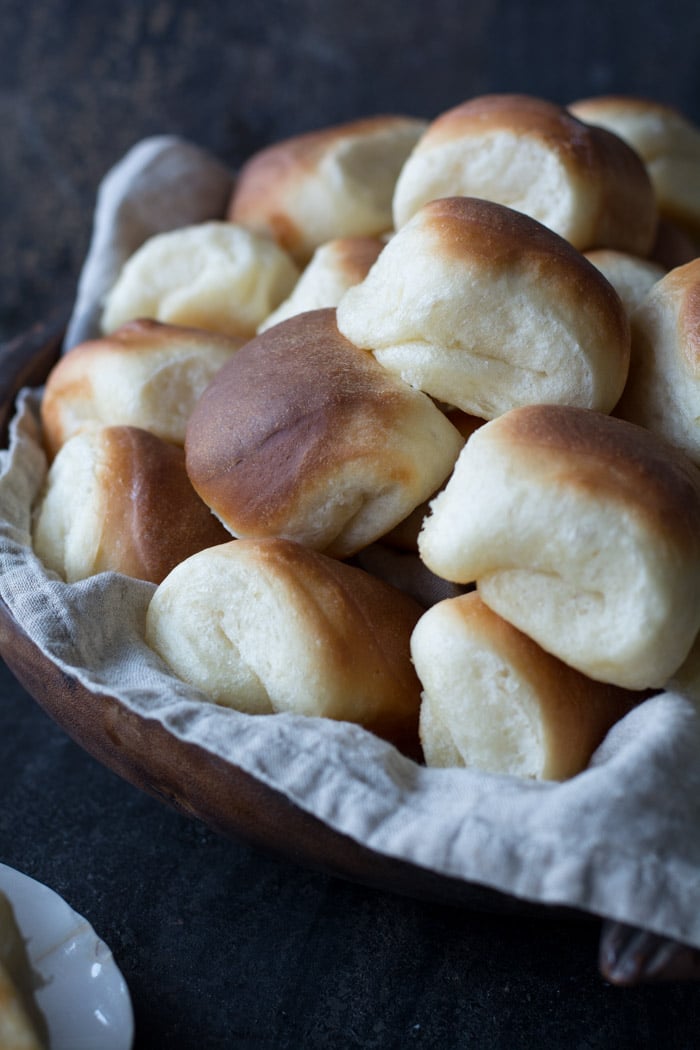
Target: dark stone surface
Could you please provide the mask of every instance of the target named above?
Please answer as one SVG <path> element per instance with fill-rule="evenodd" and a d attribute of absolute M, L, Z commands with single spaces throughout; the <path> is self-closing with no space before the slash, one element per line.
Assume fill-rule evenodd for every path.
<path fill-rule="evenodd" d="M 598 924 L 475 914 L 376 892 L 294 866 L 213 833 L 136 791 L 85 755 L 41 711 L 3 667 L 0 686 L 0 859 L 49 884 L 85 915 L 112 948 L 132 992 L 137 1024 L 136 1050 L 235 1047 L 305 1050 L 311 1048 L 580 1048 L 671 1046 L 676 1050 L 697 1046 L 698 993 L 693 985 L 621 990 L 604 983 L 596 971 Z M 148 133 L 176 132 L 212 149 L 234 167 L 257 147 L 282 136 L 367 113 L 392 110 L 431 116 L 475 93 L 517 89 L 563 102 L 594 93 L 621 91 L 659 97 L 700 121 L 700 7 L 695 0 L 681 0 L 663 9 L 651 0 L 595 8 L 581 0 L 524 4 L 511 0 L 430 3 L 300 2 L 95 4 L 50 0 L 37 5 L 3 0 L 0 42 L 0 119 L 2 127 L 0 275 L 0 339 L 8 338 L 70 301 L 90 230 L 90 218 L 99 179 L 130 145 Z"/>
<path fill-rule="evenodd" d="M 621 989 L 602 981 L 596 970 L 598 923 L 481 914 L 374 891 L 292 865 L 216 834 L 136 790 L 99 765 L 65 736 L 16 683 L 5 667 L 0 670 L 0 859 L 51 886 L 92 923 L 111 948 L 129 986 L 136 1016 L 136 1050 L 183 1050 L 225 1048 L 384 1050 L 388 1048 L 530 1050 L 537 1046 L 584 1050 L 627 1050 L 663 1046 L 684 1050 L 697 1047 L 698 989 L 693 984 Z"/>

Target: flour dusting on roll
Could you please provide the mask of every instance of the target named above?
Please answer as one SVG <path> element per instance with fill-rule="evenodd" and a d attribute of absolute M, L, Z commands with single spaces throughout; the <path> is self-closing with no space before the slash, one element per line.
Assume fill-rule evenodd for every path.
<path fill-rule="evenodd" d="M 198 402 L 189 421 L 186 438 L 187 469 L 195 489 L 235 537 L 282 536 L 338 557 L 347 557 L 387 532 L 438 489 L 450 472 L 464 441 L 460 433 L 426 395 L 416 391 L 381 367 L 371 355 L 353 345 L 337 331 L 334 309 L 303 313 L 268 329 L 241 349 L 216 376 Z"/>
<path fill-rule="evenodd" d="M 565 780 L 583 770 L 610 727 L 643 697 L 634 693 L 590 679 L 561 662 L 486 606 L 477 593 L 473 592 L 434 604 L 420 619 L 411 638 L 412 658 L 423 687 L 420 721 L 421 744 L 427 765 L 465 767 L 535 779 Z"/>
<path fill-rule="evenodd" d="M 196 555 L 177 566 L 155 592 L 147 613 L 147 640 L 177 675 L 200 690 L 207 700 L 251 714 L 289 713 L 355 722 L 413 754 L 417 751 L 420 687 L 409 656 L 410 635 L 422 611 L 408 596 L 362 571 L 285 540 L 234 540 Z"/>
<path fill-rule="evenodd" d="M 566 241 L 530 217 L 493 202 L 455 196 L 426 204 L 388 243 L 363 282 L 348 290 L 337 307 L 338 329 L 356 345 L 369 349 L 384 367 L 435 398 L 480 418 L 489 419 L 511 408 L 538 402 L 564 403 L 608 411 L 617 403 L 627 376 L 630 345 L 629 323 L 618 295 L 600 272 Z"/>
<path fill-rule="evenodd" d="M 419 554 L 432 571 L 456 582 L 476 581 L 481 598 L 494 610 L 556 656 L 590 677 L 636 690 L 661 687 L 684 660 L 700 627 L 700 471 L 681 453 L 649 431 L 622 420 L 587 410 L 557 406 L 531 406 L 508 413 L 478 429 L 467 443 L 443 492 L 438 496 L 419 536 Z"/>

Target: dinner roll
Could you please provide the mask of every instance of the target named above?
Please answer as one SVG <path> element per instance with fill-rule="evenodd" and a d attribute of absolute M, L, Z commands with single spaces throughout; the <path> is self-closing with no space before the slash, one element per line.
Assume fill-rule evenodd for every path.
<path fill-rule="evenodd" d="M 108 334 L 130 320 L 144 318 L 245 337 L 254 335 L 258 325 L 289 295 L 299 276 L 299 271 L 287 253 L 270 239 L 231 223 L 211 221 L 157 234 L 147 240 L 127 261 L 106 299 L 101 321 L 102 331 Z"/>
<path fill-rule="evenodd" d="M 665 275 L 666 270 L 657 262 L 610 249 L 597 249 L 584 253 L 585 257 L 599 270 L 612 285 L 619 296 L 629 317 L 641 302 L 653 285 Z"/>
<path fill-rule="evenodd" d="M 364 548 L 352 557 L 350 563 L 360 568 L 409 595 L 425 609 L 443 599 L 461 594 L 472 587 L 466 587 L 443 579 L 430 571 L 415 551 L 397 548 L 381 540 Z"/>
<path fill-rule="evenodd" d="M 288 138 L 253 155 L 241 169 L 233 191 L 228 211 L 228 219 L 275 239 L 300 262 L 306 262 L 317 247 L 334 238 L 352 236 L 376 236 L 392 229 L 392 199 L 396 180 L 403 163 L 426 126 L 426 121 L 404 116 L 382 115 L 361 119 Z"/>
<path fill-rule="evenodd" d="M 70 583 L 109 570 L 158 584 L 176 564 L 202 548 L 229 540 L 229 535 L 193 490 L 185 469 L 184 450 L 142 429 L 128 426 L 116 426 L 87 431 L 73 437 L 61 448 L 51 466 L 34 516 L 33 541 L 35 552 L 47 567 Z"/>
<path fill-rule="evenodd" d="M 259 326 L 258 331 L 262 331 L 296 314 L 312 310 L 337 306 L 345 291 L 364 279 L 385 244 L 380 238 L 361 237 L 346 237 L 328 242 L 317 249 L 288 298 Z"/>
<path fill-rule="evenodd" d="M 336 311 L 339 330 L 356 345 L 371 349 L 379 363 L 433 397 L 487 420 L 513 407 L 536 402 L 564 403 L 610 411 L 620 396 L 627 376 L 630 340 L 628 319 L 618 296 L 594 266 L 562 238 L 533 219 L 498 203 L 458 196 L 428 202 L 387 244 L 365 280 L 345 293 Z"/>
<path fill-rule="evenodd" d="M 424 757 L 428 766 L 462 766 L 541 780 L 564 780 L 583 770 L 610 727 L 640 699 L 640 695 L 595 681 L 570 668 L 491 610 L 475 592 L 434 604 L 420 619 L 411 638 L 412 659 L 423 688 L 420 718 L 420 734 Z"/>
<path fill-rule="evenodd" d="M 252 714 L 289 713 L 356 722 L 412 753 L 416 752 L 420 687 L 410 660 L 409 638 L 422 609 L 407 596 L 368 574 L 286 540 L 237 540 L 203 551 L 177 566 L 156 590 L 147 612 L 146 641 L 182 679 L 199 689 L 207 700 Z"/>
<path fill-rule="evenodd" d="M 305 312 L 270 328 L 247 344 L 220 371 L 195 406 L 188 425 L 186 439 L 187 470 L 195 488 L 233 535 L 241 537 L 282 536 L 341 558 L 350 555 L 392 528 L 439 487 L 451 470 L 464 439 L 429 398 L 388 373 L 372 357 L 339 335 L 333 309 Z"/>
<path fill-rule="evenodd" d="M 468 441 L 443 492 L 436 498 L 419 538 L 419 553 L 432 571 L 456 582 L 476 581 L 480 595 L 491 608 L 559 658 L 590 677 L 636 690 L 661 687 L 683 661 L 700 627 L 700 472 L 686 457 L 656 435 L 624 420 L 583 409 L 540 405 L 516 409 L 479 428 Z"/>
<path fill-rule="evenodd" d="M 434 493 L 429 499 L 423 502 L 396 526 L 383 536 L 381 540 L 382 544 L 401 551 L 416 552 L 419 533 L 425 517 L 428 512 L 431 500 L 438 493 Z M 448 419 L 459 431 L 465 441 L 469 438 L 476 428 L 482 425 L 485 421 L 457 410 L 448 412 Z"/>
<path fill-rule="evenodd" d="M 41 409 L 44 438 L 48 453 L 52 457 L 67 439 L 84 429 L 104 425 L 133 425 L 151 431 L 165 440 L 184 445 L 186 423 L 195 402 L 216 373 L 239 349 L 243 341 L 218 334 L 150 321 L 137 321 L 126 324 L 109 336 L 88 341 L 73 348 L 58 361 L 47 378 Z"/>
<path fill-rule="evenodd" d="M 571 104 L 568 109 L 583 121 L 609 130 L 628 143 L 642 159 L 647 169 L 657 197 L 660 212 L 693 233 L 700 242 L 700 129 L 675 108 L 664 103 L 636 97 L 612 95 L 581 99 Z"/>
<path fill-rule="evenodd" d="M 573 117 L 566 109 L 539 98 L 514 94 L 495 94 L 473 98 L 440 115 L 429 126 L 404 165 L 396 185 L 393 203 L 394 227 L 401 228 L 428 200 L 459 195 L 493 200 L 533 217 L 565 238 L 581 251 L 595 247 L 610 247 L 645 256 L 653 244 L 657 215 L 654 193 L 645 167 L 632 149 L 618 137 L 600 128 L 590 127 Z"/>
<path fill-rule="evenodd" d="M 676 268 L 654 285 L 632 318 L 632 356 L 628 383 L 614 414 L 639 424 L 662 435 L 700 465 L 700 258 L 684 266 Z"/>

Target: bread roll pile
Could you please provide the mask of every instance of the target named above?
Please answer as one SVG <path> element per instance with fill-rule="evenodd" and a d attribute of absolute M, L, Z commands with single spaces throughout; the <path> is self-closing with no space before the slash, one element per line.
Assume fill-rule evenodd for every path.
<path fill-rule="evenodd" d="M 103 571 L 124 572 L 157 584 L 148 615 L 147 640 L 170 668 L 209 701 L 266 716 L 278 712 L 354 721 L 432 766 L 459 765 L 528 778 L 563 779 L 581 772 L 612 723 L 670 680 L 697 680 L 684 670 L 700 630 L 700 257 L 700 131 L 679 113 L 634 99 L 588 99 L 567 108 L 524 95 L 490 95 L 468 100 L 430 121 L 404 116 L 374 117 L 297 136 L 260 151 L 241 169 L 223 220 L 153 237 L 128 261 L 104 305 L 102 337 L 68 351 L 48 379 L 41 411 L 51 469 L 35 515 L 35 549 L 68 582 Z"/>

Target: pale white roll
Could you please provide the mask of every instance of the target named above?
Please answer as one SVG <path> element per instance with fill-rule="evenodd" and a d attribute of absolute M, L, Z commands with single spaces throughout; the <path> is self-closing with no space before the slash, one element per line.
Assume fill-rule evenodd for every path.
<path fill-rule="evenodd" d="M 597 269 L 567 242 L 534 219 L 496 203 L 467 197 L 454 197 L 429 202 L 388 242 L 364 281 L 347 291 L 337 307 L 338 330 L 355 345 L 370 349 L 383 367 L 437 399 L 482 419 L 490 419 L 515 406 L 539 402 L 562 403 L 608 411 L 617 403 L 627 376 L 630 342 L 629 323 L 618 295 Z"/>
<path fill-rule="evenodd" d="M 317 309 L 336 307 L 346 291 L 364 279 L 385 244 L 378 238 L 362 237 L 336 238 L 319 247 L 304 270 L 289 297 L 258 326 L 258 333 L 296 314 Z"/>
<path fill-rule="evenodd" d="M 254 335 L 257 327 L 290 293 L 300 273 L 287 253 L 270 239 L 231 223 L 212 221 L 157 234 L 147 240 L 126 262 L 115 284 L 106 297 L 101 323 L 103 333 L 110 333 L 128 321 L 143 318 L 246 337 Z"/>
<path fill-rule="evenodd" d="M 464 766 L 490 772 L 539 779 L 565 780 L 584 769 L 609 728 L 640 699 L 640 695 L 592 680 L 567 666 L 486 606 L 475 592 L 439 602 L 423 614 L 411 636 L 411 655 L 423 688 L 420 718 L 421 745 L 427 766 Z"/>
<path fill-rule="evenodd" d="M 420 687 L 410 660 L 410 635 L 422 609 L 406 595 L 362 571 L 286 540 L 237 540 L 203 551 L 178 565 L 156 590 L 147 612 L 146 640 L 179 677 L 196 687 L 210 701 L 251 714 L 289 713 L 356 722 L 412 752 L 416 752 Z"/>
<path fill-rule="evenodd" d="M 646 296 L 654 284 L 665 275 L 666 269 L 657 262 L 610 249 L 596 249 L 585 253 L 585 257 L 595 266 L 612 285 L 620 298 L 629 317 Z"/>
<path fill-rule="evenodd" d="M 700 248 L 700 128 L 674 107 L 660 102 L 629 96 L 601 96 L 579 100 L 567 108 L 581 120 L 611 131 L 629 144 L 641 158 L 645 164 L 655 191 L 661 213 L 691 232 Z"/>
<path fill-rule="evenodd" d="M 556 406 L 535 406 L 514 410 L 481 427 L 468 441 L 443 492 L 436 498 L 419 538 L 419 553 L 431 571 L 457 582 L 476 581 L 480 595 L 490 607 L 553 654 L 590 677 L 636 690 L 661 687 L 685 658 L 700 627 L 700 472 L 686 457 L 651 432 L 619 419 L 587 410 Z"/>
<path fill-rule="evenodd" d="M 41 406 L 44 441 L 50 456 L 54 455 L 64 442 L 80 431 L 105 425 L 133 425 L 152 432 L 164 440 L 183 445 L 188 418 L 199 397 L 219 370 L 242 346 L 242 340 L 214 333 L 151 321 L 134 321 L 107 336 L 80 344 L 61 357 L 48 376 Z"/>
<path fill-rule="evenodd" d="M 81 432 L 67 441 L 58 452 L 51 465 L 34 514 L 32 532 L 34 550 L 45 565 L 71 583 L 104 571 L 113 571 L 158 584 L 176 564 L 202 548 L 226 541 L 230 536 L 197 495 L 187 477 L 183 447 L 164 441 L 148 431 L 128 426 L 112 426 Z"/>
<path fill-rule="evenodd" d="M 400 229 L 426 202 L 440 197 L 469 196 L 495 201 L 531 216 L 571 242 L 576 248 L 610 247 L 646 256 L 653 243 L 657 218 L 656 201 L 648 174 L 638 155 L 616 135 L 578 121 L 566 109 L 545 100 L 524 95 L 494 94 L 473 98 L 438 116 L 429 126 L 401 171 L 395 190 L 393 208 L 395 228 Z"/>
<path fill-rule="evenodd" d="M 686 453 L 695 463 L 700 464 L 700 257 L 692 262 L 671 271 L 652 288 L 632 317 L 632 354 L 628 383 L 614 414 L 639 424 L 661 435 Z"/>
<path fill-rule="evenodd" d="M 228 219 L 274 239 L 301 263 L 307 262 L 317 247 L 337 237 L 380 235 L 392 229 L 392 200 L 397 177 L 408 155 L 425 128 L 426 121 L 399 115 L 378 115 L 305 133 L 276 143 L 253 155 L 240 170 L 228 208 Z"/>

